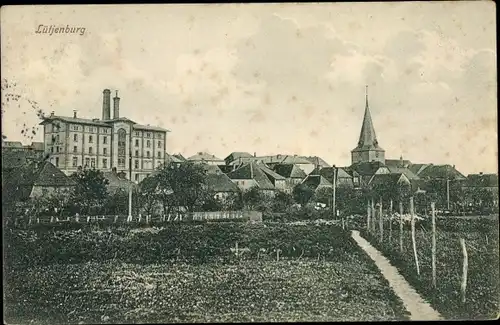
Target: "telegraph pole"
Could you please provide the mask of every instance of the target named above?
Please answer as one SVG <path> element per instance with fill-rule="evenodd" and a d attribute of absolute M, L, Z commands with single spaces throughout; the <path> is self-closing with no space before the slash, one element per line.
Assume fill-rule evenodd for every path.
<path fill-rule="evenodd" d="M 132 129 L 130 132 L 129 138 L 130 136 L 129 143 L 129 182 L 130 180 L 129 187 L 129 193 L 128 212 L 128 218 L 131 222 L 132 218 L 132 152 L 131 148 L 132 138 Z"/>
<path fill-rule="evenodd" d="M 336 211 L 336 168 L 337 167 L 333 166 L 333 200 L 332 204 L 333 210 L 334 219 L 336 219 L 337 216 Z"/>
<path fill-rule="evenodd" d="M 450 190 L 449 185 L 450 181 L 447 177 L 446 183 L 447 187 L 447 210 L 450 211 Z"/>

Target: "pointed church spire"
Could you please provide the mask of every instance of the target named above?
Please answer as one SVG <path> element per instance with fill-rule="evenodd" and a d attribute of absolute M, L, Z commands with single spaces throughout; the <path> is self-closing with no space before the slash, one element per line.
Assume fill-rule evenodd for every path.
<path fill-rule="evenodd" d="M 358 143 L 358 148 L 364 147 L 367 148 L 378 148 L 378 142 L 376 138 L 375 130 L 373 124 L 369 108 L 368 99 L 368 86 L 366 86 L 365 94 L 365 98 L 366 102 L 365 111 L 362 126 Z"/>

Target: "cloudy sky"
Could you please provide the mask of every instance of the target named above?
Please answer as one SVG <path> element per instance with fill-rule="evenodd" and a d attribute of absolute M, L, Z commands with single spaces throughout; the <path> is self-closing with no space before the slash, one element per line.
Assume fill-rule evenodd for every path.
<path fill-rule="evenodd" d="M 223 158 L 233 151 L 245 151 L 259 155 L 278 153 L 321 156 L 331 164 L 350 165 L 350 152 L 357 144 L 363 115 L 365 85 L 369 85 L 369 96 L 371 111 L 379 142 L 389 158 L 403 157 L 417 163 L 454 164 L 462 173 L 497 172 L 497 141 L 495 3 L 485 2 L 355 3 L 320 4 L 184 5 L 55 6 L 1 7 L 2 78 L 16 83 L 14 90 L 26 99 L 35 100 L 45 112 L 55 111 L 56 115 L 71 115 L 76 108 L 80 117 L 101 117 L 103 88 L 120 91 L 122 115 L 142 124 L 158 125 L 169 129 L 168 151 L 189 156 L 204 150 Z M 22 137 L 19 131 L 23 124 L 35 125 L 39 122 L 29 103 L 21 101 L 20 106 L 8 104 L 2 117 L 2 133 L 12 140 L 31 141 Z M 85 34 L 35 34 L 40 24 L 86 28 Z"/>

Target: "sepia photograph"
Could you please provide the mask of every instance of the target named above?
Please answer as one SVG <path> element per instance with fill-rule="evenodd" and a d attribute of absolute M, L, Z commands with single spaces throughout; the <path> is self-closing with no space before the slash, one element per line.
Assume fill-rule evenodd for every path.
<path fill-rule="evenodd" d="M 1 6 L 1 83 L 3 283 L 4 324 L 94 324 L 489 320 L 500 318 L 496 3 L 485 1 L 427 1 L 375 2 L 62 5 Z"/>

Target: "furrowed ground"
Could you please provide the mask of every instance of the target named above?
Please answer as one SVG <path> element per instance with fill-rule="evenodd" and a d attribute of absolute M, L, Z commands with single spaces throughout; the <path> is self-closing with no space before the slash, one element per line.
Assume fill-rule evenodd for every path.
<path fill-rule="evenodd" d="M 7 277 L 5 318 L 8 323 L 48 323 L 188 322 L 392 320 L 407 319 L 404 307 L 367 256 L 359 250 L 348 234 L 335 226 L 293 225 L 254 225 L 231 223 L 215 223 L 202 225 L 177 225 L 164 229 L 146 229 L 142 231 L 127 229 L 112 232 L 87 229 L 51 231 L 34 230 L 13 232 L 7 235 Z M 241 256 L 236 256 L 235 242 L 240 250 L 248 248 Z"/>

